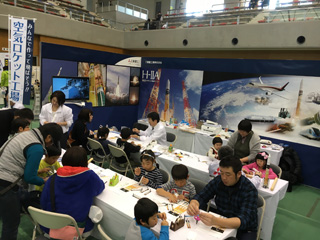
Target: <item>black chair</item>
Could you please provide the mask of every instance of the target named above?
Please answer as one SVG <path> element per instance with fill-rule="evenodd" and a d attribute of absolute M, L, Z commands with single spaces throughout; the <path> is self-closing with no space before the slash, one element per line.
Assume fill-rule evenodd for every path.
<path fill-rule="evenodd" d="M 189 180 L 195 187 L 195 189 L 197 194 L 201 192 L 207 184 L 207 183 L 204 182 L 197 179 L 189 178 Z"/>
<path fill-rule="evenodd" d="M 170 175 L 166 170 L 160 169 L 159 169 L 162 175 L 162 184 L 164 184 L 170 181 Z"/>
<path fill-rule="evenodd" d="M 135 124 L 134 122 L 133 128 L 138 128 L 136 129 L 144 131 L 149 127 L 147 125 L 136 122 Z"/>
<path fill-rule="evenodd" d="M 177 138 L 175 134 L 168 132 L 166 133 L 166 137 L 168 144 L 172 144 L 172 145 L 176 142 Z"/>

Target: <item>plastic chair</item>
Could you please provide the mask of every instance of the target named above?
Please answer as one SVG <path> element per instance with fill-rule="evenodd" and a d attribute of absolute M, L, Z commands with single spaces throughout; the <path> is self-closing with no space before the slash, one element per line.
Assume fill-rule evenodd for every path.
<path fill-rule="evenodd" d="M 100 224 L 99 225 L 98 223 L 97 228 L 100 234 L 102 240 L 112 240 L 105 232 L 102 228 Z"/>
<path fill-rule="evenodd" d="M 82 240 L 84 239 L 80 233 L 77 223 L 74 218 L 70 216 L 70 215 L 57 213 L 43 210 L 30 206 L 29 205 L 28 210 L 32 218 L 36 223 L 33 232 L 32 240 L 36 240 L 36 231 L 39 226 L 40 225 L 50 229 L 57 229 L 62 228 L 69 225 L 70 226 L 74 226 L 76 230 L 79 237 L 78 240 Z"/>
<path fill-rule="evenodd" d="M 166 135 L 167 142 L 170 144 L 174 144 L 176 142 L 177 138 L 175 134 L 167 132 Z"/>
<path fill-rule="evenodd" d="M 159 169 L 162 175 L 162 184 L 164 184 L 170 181 L 170 175 L 167 171 L 163 169 Z"/>
<path fill-rule="evenodd" d="M 207 183 L 204 182 L 197 179 L 189 178 L 189 180 L 195 187 L 195 189 L 197 194 L 201 192 L 207 184 Z"/>
<path fill-rule="evenodd" d="M 261 239 L 260 238 L 261 228 L 264 215 L 265 210 L 265 206 L 266 204 L 264 198 L 260 195 L 258 193 L 258 202 L 257 206 L 258 210 L 258 223 L 257 236 L 257 240 Z"/>
<path fill-rule="evenodd" d="M 100 163 L 102 168 L 104 163 L 108 158 L 108 156 L 106 153 L 103 147 L 99 141 L 92 139 L 88 137 L 88 143 L 87 143 L 89 151 L 90 151 L 90 156 L 93 157 L 94 161 Z M 102 151 L 103 155 L 101 153 Z"/>
<path fill-rule="evenodd" d="M 273 172 L 277 174 L 278 178 L 281 178 L 282 173 L 282 169 L 278 166 L 274 164 L 273 165 L 271 162 L 270 167 L 273 171 Z"/>
<path fill-rule="evenodd" d="M 116 159 L 114 160 L 111 157 L 109 169 L 113 169 L 122 173 L 124 172 L 125 174 L 124 173 L 125 177 L 129 169 L 132 173 L 134 176 L 134 172 L 131 165 L 130 161 L 127 156 L 125 152 L 121 148 L 108 144 L 111 155 Z M 124 166 L 120 166 L 123 164 L 119 164 L 112 162 L 115 161 L 116 161 L 117 158 L 121 158 L 119 157 L 126 157 L 124 158 L 128 161 L 122 165 Z"/>

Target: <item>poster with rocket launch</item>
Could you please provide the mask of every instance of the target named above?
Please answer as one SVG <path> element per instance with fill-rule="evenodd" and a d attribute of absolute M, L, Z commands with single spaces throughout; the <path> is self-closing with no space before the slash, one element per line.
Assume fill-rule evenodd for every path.
<path fill-rule="evenodd" d="M 106 106 L 124 105 L 128 105 L 129 103 L 130 78 L 130 67 L 115 66 L 109 65 L 107 67 L 107 81 L 106 88 L 107 86 L 106 95 Z"/>
<path fill-rule="evenodd" d="M 89 100 L 87 101 L 91 102 L 93 107 L 104 106 L 105 106 L 106 74 L 106 65 L 104 64 L 99 64 L 83 62 L 79 62 L 78 65 L 78 76 L 81 77 L 89 77 Z"/>
<path fill-rule="evenodd" d="M 310 145 L 319 146 L 320 134 L 320 77 L 276 75 L 266 75 L 212 72 L 205 72 L 202 89 L 200 109 L 200 120 L 211 120 L 231 129 L 236 130 L 239 122 L 243 119 L 247 119 L 251 121 L 253 126 L 253 130 L 262 136 L 292 141 L 293 139 L 297 142 Z"/>
<path fill-rule="evenodd" d="M 195 125 L 199 117 L 200 97 L 202 85 L 203 71 L 180 70 L 174 69 L 141 69 L 141 88 L 138 118 L 146 118 L 148 113 L 154 111 L 158 112 L 162 121 L 170 122 L 170 120 L 174 119 L 179 123 L 183 120 L 191 125 Z"/>

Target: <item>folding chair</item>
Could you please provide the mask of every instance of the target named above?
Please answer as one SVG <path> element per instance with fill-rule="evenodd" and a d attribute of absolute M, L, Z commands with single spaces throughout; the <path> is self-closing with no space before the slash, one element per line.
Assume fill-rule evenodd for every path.
<path fill-rule="evenodd" d="M 66 226 L 74 226 L 79 237 L 78 238 L 79 240 L 83 240 L 84 239 L 80 233 L 79 227 L 78 227 L 77 223 L 74 218 L 70 216 L 70 215 L 57 213 L 43 210 L 30 206 L 29 205 L 28 210 L 32 218 L 36 223 L 33 232 L 32 240 L 36 240 L 36 231 L 39 226 L 40 225 L 50 229 L 57 229 L 62 228 Z"/>
<path fill-rule="evenodd" d="M 207 184 L 207 183 L 204 182 L 197 179 L 189 178 L 189 181 L 195 186 L 196 192 L 197 194 L 201 192 Z"/>
<path fill-rule="evenodd" d="M 167 143 L 170 144 L 174 144 L 176 142 L 177 138 L 175 134 L 168 132 L 166 134 Z"/>
<path fill-rule="evenodd" d="M 281 178 L 282 173 L 282 169 L 278 166 L 274 164 L 272 164 L 271 162 L 270 167 L 273 171 L 278 177 L 279 178 Z"/>
<path fill-rule="evenodd" d="M 162 184 L 164 184 L 170 181 L 170 175 L 166 170 L 162 169 L 159 168 L 160 171 L 162 175 Z"/>
<path fill-rule="evenodd" d="M 260 238 L 261 228 L 264 215 L 265 210 L 265 206 L 266 204 L 264 198 L 260 195 L 258 193 L 258 202 L 257 206 L 258 210 L 258 223 L 257 236 L 257 240 L 261 239 Z"/>
<path fill-rule="evenodd" d="M 98 223 L 97 228 L 101 236 L 101 239 L 104 240 L 112 240 L 105 232 L 102 228 L 100 224 L 99 225 Z"/>
<path fill-rule="evenodd" d="M 130 161 L 127 156 L 123 149 L 120 148 L 112 145 L 110 144 L 108 144 L 111 155 L 115 158 L 113 160 L 111 157 L 109 169 L 113 169 L 121 173 L 126 173 L 124 174 L 126 177 L 127 172 L 130 171 L 131 171 L 134 176 L 134 172 L 131 165 Z M 125 158 L 127 162 L 122 164 L 116 162 L 118 157 L 119 159 L 120 157 L 124 157 Z"/>
<path fill-rule="evenodd" d="M 100 164 L 102 168 L 104 163 L 108 158 L 108 156 L 105 151 L 103 147 L 99 141 L 90 138 L 86 138 L 88 139 L 88 143 L 87 143 L 89 151 L 90 151 L 90 156 L 94 158 L 92 159 Z M 103 154 L 100 153 L 102 152 Z"/>

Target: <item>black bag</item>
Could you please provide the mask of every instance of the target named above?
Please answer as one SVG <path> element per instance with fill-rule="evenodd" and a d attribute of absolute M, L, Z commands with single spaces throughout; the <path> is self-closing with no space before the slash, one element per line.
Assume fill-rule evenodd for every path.
<path fill-rule="evenodd" d="M 282 170 L 282 174 L 281 179 L 283 179 L 289 181 L 288 192 L 292 192 L 292 185 L 301 183 L 303 180 L 301 170 L 301 163 L 300 159 L 298 155 L 294 149 L 290 147 L 285 147 L 283 151 L 282 157 L 280 159 L 279 168 L 280 166 Z"/>

